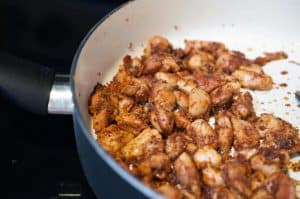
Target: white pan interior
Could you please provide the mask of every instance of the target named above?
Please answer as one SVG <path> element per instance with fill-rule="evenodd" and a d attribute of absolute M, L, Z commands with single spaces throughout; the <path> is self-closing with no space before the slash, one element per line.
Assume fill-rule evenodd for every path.
<path fill-rule="evenodd" d="M 166 37 L 177 47 L 182 47 L 184 39 L 214 40 L 223 42 L 231 49 L 240 50 L 250 57 L 254 57 L 266 51 L 284 51 L 289 55 L 289 59 L 268 64 L 265 68 L 266 73 L 271 74 L 276 84 L 286 83 L 289 87 L 274 89 L 268 92 L 254 92 L 254 98 L 255 108 L 258 113 L 265 112 L 271 112 L 288 121 L 298 128 L 300 127 L 300 111 L 294 96 L 296 89 L 300 90 L 300 66 L 294 62 L 300 63 L 300 27 L 299 23 L 300 15 L 300 0 L 268 0 L 264 1 L 256 0 L 249 1 L 231 0 L 224 1 L 218 0 L 140 0 L 130 2 L 114 13 L 98 26 L 88 39 L 83 47 L 78 60 L 75 75 L 75 92 L 80 111 L 86 124 L 90 129 L 90 118 L 87 111 L 88 98 L 93 88 L 97 82 L 104 83 L 111 80 L 124 54 L 140 55 L 148 38 L 153 35 L 161 35 Z M 288 70 L 288 75 L 280 75 L 281 70 Z M 300 180 L 300 175 L 292 174 L 292 175 Z M 132 48 L 128 47 L 132 44 Z"/>

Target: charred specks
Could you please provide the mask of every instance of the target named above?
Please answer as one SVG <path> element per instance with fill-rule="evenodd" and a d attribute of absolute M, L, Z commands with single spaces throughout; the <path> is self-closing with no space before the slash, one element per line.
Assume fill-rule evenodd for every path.
<path fill-rule="evenodd" d="M 289 85 L 286 83 L 280 83 L 279 86 L 282 87 L 287 87 Z"/>
<path fill-rule="evenodd" d="M 288 73 L 288 71 L 284 70 L 279 73 L 282 75 L 287 75 Z"/>

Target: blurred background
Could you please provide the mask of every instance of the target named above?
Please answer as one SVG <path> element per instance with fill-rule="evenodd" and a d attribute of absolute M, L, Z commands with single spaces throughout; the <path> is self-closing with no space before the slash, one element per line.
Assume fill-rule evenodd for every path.
<path fill-rule="evenodd" d="M 41 117 L 18 109 L 0 95 L 1 110 L 0 114 L 1 120 L 0 131 L 2 135 L 1 144 L 7 164 L 9 170 L 4 170 L 4 177 L 1 184 L 4 191 L 1 198 L 25 198 L 38 199 L 78 198 L 91 199 L 95 198 L 86 181 L 79 162 L 75 145 L 71 116 L 62 116 L 52 115 Z M 110 11 L 126 1 L 122 0 L 10 0 L 0 0 L 0 50 L 53 68 L 59 73 L 69 73 L 73 56 L 80 42 L 92 26 Z"/>

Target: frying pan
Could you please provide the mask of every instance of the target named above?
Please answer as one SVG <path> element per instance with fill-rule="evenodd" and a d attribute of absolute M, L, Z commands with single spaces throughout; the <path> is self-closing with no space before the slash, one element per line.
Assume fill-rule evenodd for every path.
<path fill-rule="evenodd" d="M 254 99 L 255 107 L 258 112 L 272 112 L 300 128 L 300 108 L 297 108 L 297 103 L 292 94 L 300 87 L 300 68 L 297 64 L 297 60 L 300 61 L 300 27 L 299 23 L 300 15 L 300 0 L 267 0 L 263 1 L 257 0 L 248 1 L 230 0 L 225 1 L 217 0 L 135 0 L 127 3 L 116 9 L 94 26 L 84 39 L 75 54 L 71 69 L 70 75 L 56 75 L 49 69 L 6 55 L 0 55 L 0 90 L 19 105 L 28 110 L 42 114 L 50 113 L 63 114 L 72 114 L 74 123 L 77 147 L 83 169 L 90 185 L 98 198 L 161 198 L 162 196 L 145 186 L 118 165 L 111 156 L 107 154 L 94 138 L 87 107 L 89 96 L 97 82 L 104 83 L 112 79 L 113 75 L 116 71 L 121 59 L 125 54 L 136 55 L 141 53 L 148 38 L 153 35 L 160 35 L 169 39 L 175 46 L 182 47 L 184 39 L 192 39 L 211 40 L 224 42 L 229 48 L 240 50 L 246 53 L 250 58 L 260 54 L 265 51 L 274 51 L 283 50 L 289 55 L 289 59 L 268 64 L 265 69 L 266 73 L 272 75 L 275 83 L 287 83 L 288 87 L 275 89 L 269 92 L 254 92 Z M 284 76 L 280 74 L 280 70 L 288 70 L 288 75 Z M 299 175 L 291 172 L 292 176 L 299 179 Z M 283 105 L 289 103 L 289 107 Z"/>

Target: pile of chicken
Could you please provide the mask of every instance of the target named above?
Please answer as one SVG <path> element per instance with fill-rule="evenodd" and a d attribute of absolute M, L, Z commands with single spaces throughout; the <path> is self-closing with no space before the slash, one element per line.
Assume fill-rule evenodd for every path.
<path fill-rule="evenodd" d="M 298 135 L 298 130 L 287 122 L 271 114 L 264 114 L 257 116 L 253 107 L 252 98 L 249 92 L 241 92 L 239 88 L 246 88 L 254 90 L 268 90 L 272 88 L 272 78 L 263 72 L 263 65 L 271 61 L 288 57 L 282 52 L 268 53 L 253 60 L 248 60 L 242 52 L 228 50 L 222 43 L 204 41 L 186 40 L 184 49 L 174 49 L 167 39 L 157 36 L 150 39 L 142 57 L 125 56 L 118 72 L 110 83 L 106 85 L 97 84 L 90 98 L 89 111 L 93 119 L 93 125 L 99 142 L 106 151 L 110 154 L 127 170 L 146 184 L 168 198 L 176 199 L 185 198 L 211 198 L 215 199 L 224 198 L 250 198 L 254 199 L 267 198 L 296 198 L 295 182 L 286 173 L 286 166 L 290 158 L 300 151 L 300 141 Z"/>

